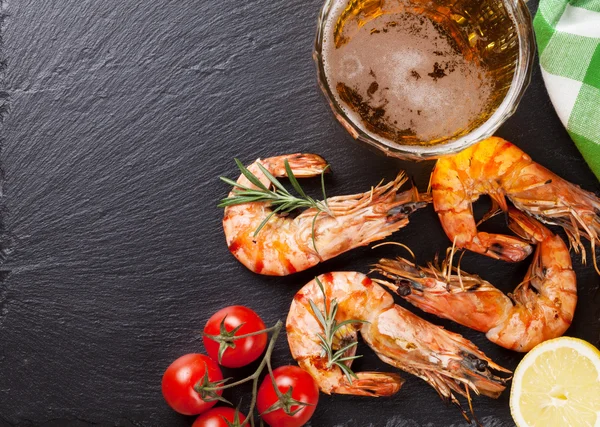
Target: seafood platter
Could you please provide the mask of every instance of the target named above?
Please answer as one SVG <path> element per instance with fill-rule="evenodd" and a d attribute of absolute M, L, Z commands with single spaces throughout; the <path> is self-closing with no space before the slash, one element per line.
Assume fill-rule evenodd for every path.
<path fill-rule="evenodd" d="M 405 393 L 405 375 L 414 376 L 433 388 L 449 411 L 457 411 L 469 425 L 493 425 L 493 419 L 478 417 L 476 397 L 495 399 L 508 395 L 507 409 L 518 426 L 600 426 L 600 360 L 598 350 L 587 341 L 563 337 L 572 325 L 581 301 L 574 261 L 600 275 L 596 251 L 600 238 L 600 197 L 544 167 L 516 143 L 496 135 L 496 131 L 515 112 L 532 76 L 535 46 L 530 14 L 523 2 L 363 1 L 327 0 L 321 11 L 314 54 L 320 88 L 340 125 L 366 148 L 431 171 L 426 187 L 418 184 L 403 170 L 353 194 L 331 195 L 325 179 L 334 169 L 322 155 L 306 151 L 284 153 L 273 150 L 257 159 L 235 160 L 240 176 L 220 179 L 230 187 L 228 196 L 221 199 L 225 243 L 233 258 L 255 275 L 282 277 L 315 272 L 292 296 L 284 325 L 290 354 L 302 373 L 313 378 L 312 391 L 388 401 Z M 206 378 L 194 388 L 204 402 L 218 402 L 217 393 L 251 380 L 255 385 L 263 369 L 269 372 L 258 390 L 257 410 L 261 421 L 272 426 L 300 426 L 310 421 L 319 400 L 301 396 L 307 385 L 289 379 L 285 387 L 271 367 L 271 354 L 268 348 L 256 372 L 234 384 Z M 237 349 L 236 341 L 272 332 L 270 346 L 279 337 L 284 324 L 235 335 L 245 322 L 227 322 L 229 306 L 209 319 L 208 325 L 220 318 L 220 330 L 203 334 L 206 346 L 219 344 L 218 360 Z M 422 238 L 440 231 L 447 237 L 447 248 L 428 260 L 414 251 L 405 233 L 415 218 L 430 210 L 440 225 L 421 230 Z M 468 253 L 471 265 L 486 256 L 497 269 L 508 263 L 528 265 L 511 290 L 470 271 L 462 259 Z M 330 261 L 358 248 L 371 247 L 382 257 L 357 269 Z M 254 425 L 255 397 L 248 408 L 233 410 L 229 419 L 234 425 Z M 489 347 L 525 356 L 515 371 L 490 355 Z M 374 354 L 382 362 L 366 369 L 357 362 L 364 356 L 359 348 Z M 302 183 L 310 177 L 320 182 L 320 197 L 309 196 Z M 162 383 L 167 403 L 173 386 L 168 370 Z M 488 201 L 488 210 L 482 214 L 473 207 L 484 196 Z M 477 332 L 477 344 L 455 330 Z M 490 230 L 485 224 L 495 219 L 505 230 Z M 272 398 L 267 405 L 263 391 L 270 387 Z M 210 415 L 201 415 L 195 423 L 203 425 Z M 404 425 L 399 418 L 385 425 Z M 401 396 L 397 409 L 402 412 Z"/>
<path fill-rule="evenodd" d="M 0 2 L 5 25 L 0 26 L 2 101 L 0 296 L 0 427 L 165 426 L 180 427 L 600 427 L 600 186 L 591 161 L 564 119 L 541 61 L 558 48 L 539 36 L 539 10 L 547 11 L 561 0 L 262 0 L 106 2 L 59 0 L 52 2 Z M 579 17 L 598 1 L 566 0 L 569 19 Z M 598 111 L 598 102 L 589 102 L 588 111 Z M 600 133 L 594 113 L 590 125 Z"/>

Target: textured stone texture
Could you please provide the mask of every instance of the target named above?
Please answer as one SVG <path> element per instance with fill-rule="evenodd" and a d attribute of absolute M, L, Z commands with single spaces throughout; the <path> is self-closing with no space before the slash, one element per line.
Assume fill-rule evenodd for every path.
<path fill-rule="evenodd" d="M 380 256 L 397 254 L 395 248 L 358 249 L 310 271 L 285 278 L 265 278 L 250 273 L 229 254 L 224 241 L 217 202 L 228 191 L 218 175 L 237 176 L 233 156 L 248 162 L 258 157 L 297 151 L 319 152 L 332 162 L 334 173 L 327 182 L 330 195 L 361 191 L 404 167 L 425 190 L 431 165 L 406 162 L 381 157 L 356 144 L 334 119 L 317 88 L 311 50 L 320 0 L 293 2 L 278 0 L 146 0 L 23 0 L 11 2 L 2 34 L 7 67 L 3 86 L 9 97 L 10 112 L 4 115 L 1 158 L 3 176 L 2 220 L 4 225 L 0 290 L 0 426 L 189 426 L 193 419 L 174 414 L 163 402 L 160 391 L 161 375 L 170 362 L 183 353 L 204 351 L 198 334 L 211 312 L 234 302 L 255 308 L 269 324 L 284 318 L 295 290 L 318 273 L 341 269 L 365 271 Z M 409 375 L 402 393 L 388 400 L 323 395 L 311 426 L 375 427 L 465 426 L 457 410 L 442 404 L 433 389 Z M 533 81 L 517 114 L 498 133 L 526 149 L 534 159 L 589 190 L 599 191 L 598 184 L 557 120 L 536 67 Z M 575 256 L 581 299 L 570 334 L 597 343 L 600 331 L 598 277 Z M 393 237 L 411 246 L 422 262 L 449 245 L 432 209 L 414 215 L 412 224 Z M 507 265 L 467 253 L 462 268 L 479 274 L 508 291 L 519 283 L 528 265 Z M 511 426 L 507 392 L 498 400 L 475 398 L 476 412 L 487 427 Z M 513 369 L 521 357 L 490 344 L 481 334 L 426 316 L 470 338 L 501 364 Z M 359 346 L 365 357 L 356 363 L 356 369 L 387 369 L 364 344 Z M 284 339 L 279 340 L 273 363 L 284 364 L 293 362 Z M 228 398 L 249 403 L 248 387 L 227 394 Z M 318 195 L 316 182 L 307 185 Z"/>

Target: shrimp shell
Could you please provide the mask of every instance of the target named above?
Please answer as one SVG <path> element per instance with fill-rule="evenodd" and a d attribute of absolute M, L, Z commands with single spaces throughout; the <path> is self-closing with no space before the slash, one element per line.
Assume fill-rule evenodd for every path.
<path fill-rule="evenodd" d="M 451 268 L 451 261 L 446 261 L 440 269 L 431 263 L 426 267 L 419 267 L 404 258 L 394 260 L 382 259 L 375 267 L 375 271 L 394 281 L 374 280 L 380 284 L 386 286 L 420 309 L 485 333 L 489 340 L 508 349 L 525 353 L 543 341 L 561 336 L 572 323 L 577 301 L 576 277 L 572 267 L 568 248 L 562 239 L 532 218 L 513 208 L 509 210 L 510 228 L 524 238 L 537 245 L 533 261 L 523 281 L 509 297 L 482 278 Z"/>
<path fill-rule="evenodd" d="M 561 226 L 568 235 L 571 246 L 586 259 L 586 252 L 580 237 L 590 240 L 593 254 L 599 241 L 600 225 L 600 199 L 594 194 L 566 181 L 534 161 L 527 154 L 511 143 L 498 137 L 491 137 L 455 155 L 442 158 L 437 161 L 430 183 L 434 206 L 446 233 L 458 248 L 464 248 L 504 261 L 521 261 L 533 251 L 528 243 L 514 237 L 478 232 L 472 210 L 472 203 L 483 194 L 488 194 L 502 210 L 507 211 L 506 197 L 520 210 L 528 213 L 544 223 Z"/>
<path fill-rule="evenodd" d="M 272 211 L 267 202 L 246 203 L 225 208 L 223 223 L 227 244 L 231 253 L 251 271 L 265 275 L 282 276 L 305 270 L 347 251 L 384 238 L 408 224 L 410 214 L 426 205 L 430 200 L 429 195 L 421 195 L 413 188 L 400 193 L 400 188 L 408 180 L 401 171 L 394 180 L 386 184 L 381 184 L 364 193 L 352 195 L 327 198 L 327 205 L 331 214 L 323 212 L 319 213 L 313 208 L 307 209 L 296 217 L 273 215 L 258 234 L 254 233 Z M 286 159 L 295 177 L 307 177 L 320 175 L 328 166 L 324 159 L 314 154 L 293 154 L 258 160 L 247 168 L 266 185 L 272 185 L 258 167 L 258 162 L 276 177 L 283 177 L 287 175 L 284 163 Z M 257 188 L 242 175 L 236 182 L 250 188 Z"/>
<path fill-rule="evenodd" d="M 311 374 L 324 393 L 337 393 L 382 396 L 398 391 L 402 382 L 396 374 L 388 373 L 356 372 L 358 378 L 350 382 L 337 365 L 328 366 L 328 360 L 322 349 L 318 335 L 324 332 L 311 307 L 310 300 L 318 307 L 337 301 L 338 306 L 336 317 L 338 323 L 348 319 L 363 320 L 368 323 L 353 323 L 343 338 L 345 344 L 356 341 L 358 332 L 382 361 L 419 377 L 429 383 L 444 400 L 460 405 L 455 395 L 461 395 L 469 398 L 469 389 L 496 399 L 505 388 L 506 379 L 496 376 L 492 371 L 509 372 L 492 361 L 473 344 L 461 336 L 429 323 L 394 303 L 393 297 L 380 286 L 363 274 L 355 272 L 332 272 L 318 277 L 325 290 L 326 298 L 314 280 L 305 285 L 294 297 L 287 320 L 286 326 L 291 353 L 300 366 Z"/>

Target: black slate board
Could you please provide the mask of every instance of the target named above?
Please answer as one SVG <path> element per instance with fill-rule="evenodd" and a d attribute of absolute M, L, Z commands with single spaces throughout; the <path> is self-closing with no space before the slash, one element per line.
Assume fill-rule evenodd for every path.
<path fill-rule="evenodd" d="M 165 0 L 161 1 L 25 0 L 3 3 L 3 56 L 6 66 L 3 89 L 10 100 L 2 131 L 2 258 L 0 290 L 0 426 L 190 426 L 193 419 L 173 413 L 162 400 L 160 389 L 161 374 L 171 361 L 184 353 L 203 351 L 199 331 L 210 314 L 225 305 L 239 303 L 255 308 L 269 324 L 285 317 L 293 294 L 315 274 L 344 269 L 364 271 L 380 256 L 397 254 L 393 248 L 359 249 L 303 273 L 283 278 L 267 278 L 251 274 L 228 253 L 221 226 L 222 211 L 215 204 L 229 189 L 216 178 L 220 175 L 237 176 L 233 156 L 249 162 L 258 157 L 298 151 L 322 153 L 332 164 L 334 173 L 326 182 L 331 195 L 359 192 L 404 167 L 425 190 L 431 163 L 419 164 L 384 158 L 356 144 L 336 122 L 317 87 L 311 52 L 320 0 L 293 2 L 278 0 Z M 402 392 L 390 399 L 322 395 L 311 426 L 364 427 L 465 426 L 456 408 L 444 406 L 430 386 L 409 375 Z M 598 183 L 572 144 L 552 108 L 537 67 L 531 85 L 517 113 L 498 133 L 519 145 L 536 160 L 588 190 L 599 191 Z M 574 255 L 581 299 L 570 334 L 598 344 L 600 332 L 599 278 Z M 413 215 L 412 224 L 393 237 L 412 247 L 421 262 L 430 259 L 449 245 L 431 208 Z M 468 253 L 461 264 L 507 291 L 518 284 L 528 264 L 508 265 Z M 507 392 L 498 400 L 475 398 L 476 413 L 488 427 L 512 426 Z M 488 342 L 483 335 L 429 316 L 422 316 L 470 338 L 500 364 L 513 369 L 521 358 Z M 359 346 L 365 357 L 356 363 L 356 369 L 387 369 L 364 344 Z M 293 363 L 285 339 L 279 340 L 274 358 L 276 364 Z M 247 387 L 227 396 L 249 403 Z"/>

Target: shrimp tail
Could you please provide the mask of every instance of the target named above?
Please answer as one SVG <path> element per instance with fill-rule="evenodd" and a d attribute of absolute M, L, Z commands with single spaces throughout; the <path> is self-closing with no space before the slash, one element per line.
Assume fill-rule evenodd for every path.
<path fill-rule="evenodd" d="M 522 238 L 533 244 L 541 243 L 545 238 L 551 235 L 548 229 L 532 218 L 523 212 L 513 208 L 509 209 L 508 224 L 510 229 Z"/>
<path fill-rule="evenodd" d="M 258 161 L 262 164 L 269 170 L 272 175 L 278 178 L 289 177 L 285 165 L 286 160 L 295 177 L 300 178 L 305 178 L 314 177 L 324 173 L 330 172 L 330 167 L 327 161 L 317 154 L 307 153 L 296 153 L 273 157 Z M 265 183 L 268 182 L 264 177 L 263 173 L 259 171 L 255 174 Z"/>
<path fill-rule="evenodd" d="M 401 376 L 395 373 L 383 372 L 360 372 L 352 373 L 352 380 L 339 372 L 335 373 L 337 368 L 329 370 L 323 368 L 322 364 L 316 363 L 314 359 L 310 358 L 299 358 L 298 362 L 301 368 L 310 373 L 314 378 L 319 380 L 319 387 L 322 392 L 326 394 L 344 394 L 373 397 L 384 397 L 393 395 L 400 390 L 405 381 Z"/>
<path fill-rule="evenodd" d="M 472 244 L 475 249 L 479 244 L 483 248 L 481 252 L 495 259 L 501 259 L 516 262 L 524 259 L 532 253 L 532 249 L 529 245 L 518 240 L 511 236 L 506 236 L 498 234 L 492 234 L 484 232 L 478 232 Z"/>
<path fill-rule="evenodd" d="M 398 392 L 405 381 L 400 375 L 392 373 L 372 372 L 358 372 L 351 382 L 345 377 L 342 384 L 335 389 L 335 393 L 375 397 L 384 397 L 391 396 Z"/>

